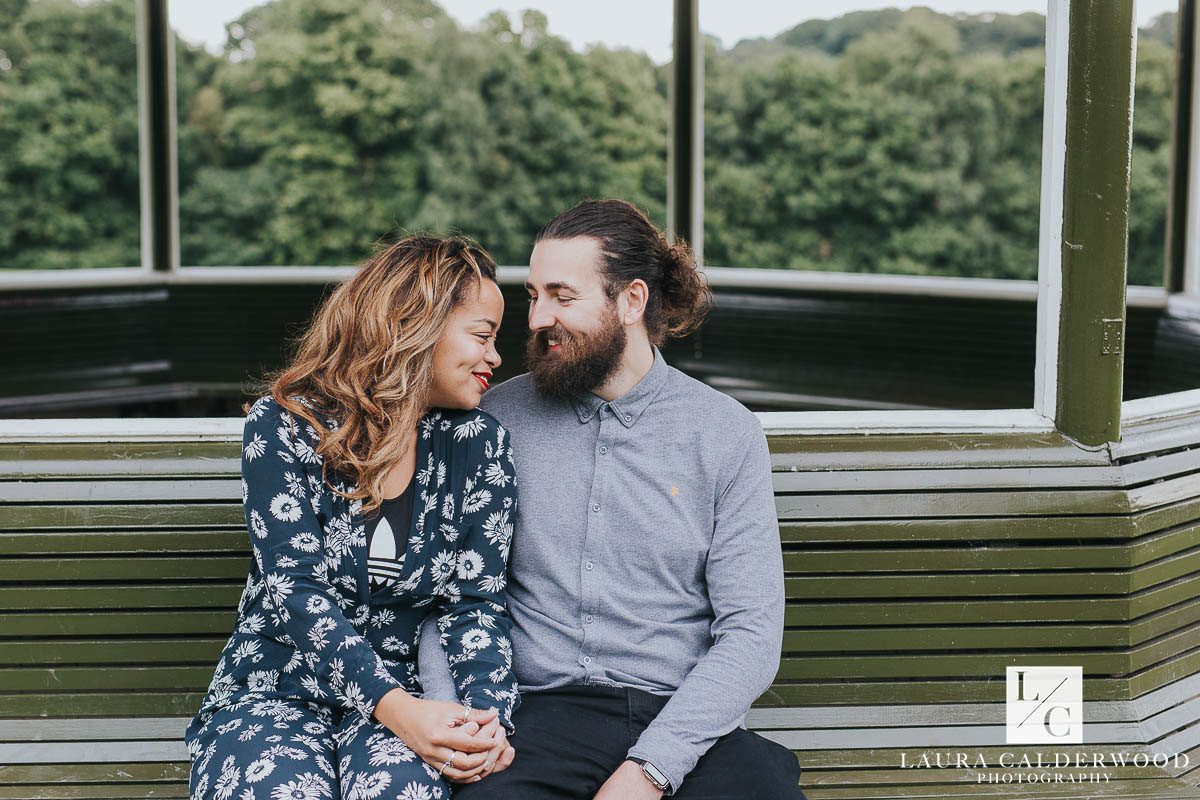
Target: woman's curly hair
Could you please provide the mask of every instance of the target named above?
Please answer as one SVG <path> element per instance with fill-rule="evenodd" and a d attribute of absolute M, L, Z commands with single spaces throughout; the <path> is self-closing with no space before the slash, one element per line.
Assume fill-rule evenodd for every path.
<path fill-rule="evenodd" d="M 284 408 L 316 429 L 327 483 L 331 472 L 354 482 L 346 497 L 363 500 L 364 512 L 377 508 L 383 497 L 383 483 L 388 471 L 402 459 L 422 416 L 427 412 L 432 382 L 433 353 L 452 311 L 482 279 L 496 280 L 496 266 L 491 256 L 474 242 L 459 236 L 411 235 L 382 248 L 320 305 L 310 326 L 300 339 L 291 364 L 269 378 L 271 396 Z M 337 424 L 326 425 L 326 417 Z"/>

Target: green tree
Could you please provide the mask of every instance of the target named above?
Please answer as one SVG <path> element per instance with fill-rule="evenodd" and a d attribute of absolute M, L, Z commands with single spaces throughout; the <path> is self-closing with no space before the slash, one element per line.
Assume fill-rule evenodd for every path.
<path fill-rule="evenodd" d="M 0 192 L 6 199 L 0 206 L 0 267 L 22 269 L 140 265 L 139 141 L 134 3 L 130 0 L 79 5 L 68 0 L 8 1 L 0 9 L 8 16 L 0 29 L 0 139 L 5 142 L 4 158 L 0 158 Z"/>

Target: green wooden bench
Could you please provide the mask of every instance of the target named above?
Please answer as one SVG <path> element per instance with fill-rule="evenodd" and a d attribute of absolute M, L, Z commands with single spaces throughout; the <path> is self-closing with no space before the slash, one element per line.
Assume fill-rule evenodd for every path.
<path fill-rule="evenodd" d="M 1130 426 L 1120 446 L 1087 452 L 1054 433 L 928 434 L 801 433 L 769 427 L 787 575 L 787 633 L 777 681 L 752 712 L 748 723 L 796 751 L 804 769 L 802 782 L 811 800 L 918 797 L 1073 798 L 1200 798 L 1200 423 L 1184 417 Z M 0 798 L 128 798 L 186 796 L 186 754 L 180 739 L 230 630 L 248 559 L 237 474 L 240 420 L 53 421 L 0 422 Z M 1181 753 L 1187 766 L 1113 768 L 1109 782 L 1089 785 L 988 783 L 986 775 L 1006 770 L 913 768 L 922 754 L 967 752 L 993 763 L 1003 754 L 1051 748 L 1004 744 L 1005 667 L 1019 665 L 1082 665 L 1085 677 L 1085 743 L 1069 750 Z"/>

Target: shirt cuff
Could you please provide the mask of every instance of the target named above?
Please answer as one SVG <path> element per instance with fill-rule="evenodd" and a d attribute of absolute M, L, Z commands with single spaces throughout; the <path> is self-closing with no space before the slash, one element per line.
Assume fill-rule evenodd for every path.
<path fill-rule="evenodd" d="M 650 762 L 664 774 L 670 783 L 670 787 L 663 794 L 672 795 L 678 790 L 687 774 L 691 772 L 699 758 L 699 754 L 693 754 L 689 745 L 675 741 L 665 736 L 657 735 L 649 727 L 629 751 L 626 756 L 645 760 Z"/>

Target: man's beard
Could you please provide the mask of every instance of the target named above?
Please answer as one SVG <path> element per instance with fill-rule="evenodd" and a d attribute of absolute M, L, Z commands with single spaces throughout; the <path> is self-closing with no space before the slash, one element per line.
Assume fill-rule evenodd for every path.
<path fill-rule="evenodd" d="M 557 326 L 553 329 L 531 332 L 526 349 L 526 364 L 536 389 L 540 394 L 567 399 L 582 396 L 603 385 L 617 370 L 626 347 L 627 339 L 625 328 L 617 318 L 615 308 L 610 304 L 596 331 L 585 334 L 570 335 Z M 549 352 L 548 340 L 552 338 L 559 343 L 559 349 L 554 353 Z"/>

